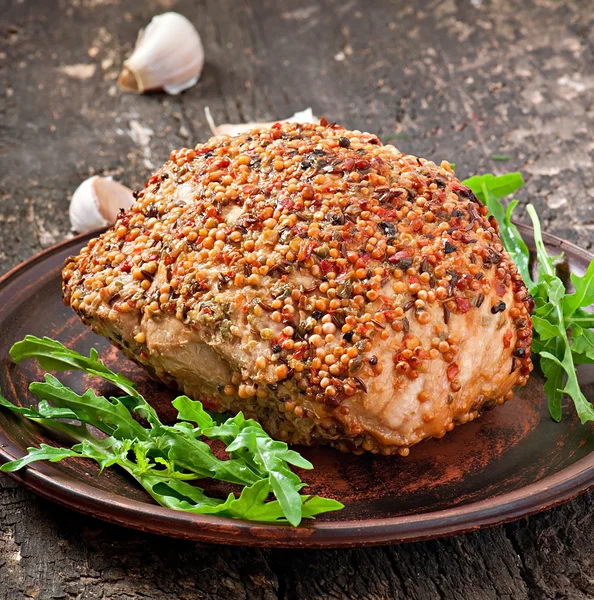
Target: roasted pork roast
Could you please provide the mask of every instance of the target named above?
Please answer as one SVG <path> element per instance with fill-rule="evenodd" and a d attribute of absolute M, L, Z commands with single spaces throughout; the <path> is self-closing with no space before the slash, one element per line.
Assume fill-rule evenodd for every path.
<path fill-rule="evenodd" d="M 215 412 L 239 412 L 258 420 L 273 437 L 295 444 L 329 444 L 345 451 L 408 454 L 409 447 L 424 439 L 440 436 L 510 398 L 513 386 L 525 384 L 530 373 L 531 299 L 499 237 L 497 224 L 471 190 L 460 183 L 448 162 L 438 164 L 402 153 L 373 135 L 345 129 L 322 120 L 322 124 L 279 124 L 234 136 L 218 136 L 192 149 L 178 149 L 135 195 L 136 203 L 109 229 L 68 260 L 63 271 L 64 299 L 96 333 L 102 334 L 164 384 L 177 387 Z"/>

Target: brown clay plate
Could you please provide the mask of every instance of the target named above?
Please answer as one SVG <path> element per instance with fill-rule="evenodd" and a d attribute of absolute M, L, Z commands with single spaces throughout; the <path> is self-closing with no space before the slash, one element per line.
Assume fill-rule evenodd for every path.
<path fill-rule="evenodd" d="M 527 387 L 519 391 L 512 401 L 455 430 L 440 440 L 429 440 L 413 448 L 408 458 L 345 455 L 331 449 L 304 449 L 303 454 L 316 466 L 314 471 L 303 474 L 312 492 L 340 499 L 346 508 L 295 528 L 287 526 L 251 523 L 210 516 L 192 515 L 161 508 L 119 470 L 108 470 L 99 476 L 95 463 L 72 459 L 59 463 L 37 463 L 12 475 L 25 486 L 47 498 L 102 519 L 137 529 L 178 537 L 225 544 L 288 547 L 346 547 L 419 540 L 463 532 L 524 517 L 574 497 L 594 485 L 594 426 L 580 424 L 572 407 L 566 406 L 566 416 L 560 424 L 552 421 L 548 414 L 542 376 L 535 370 Z M 5 275 L 0 281 L 0 388 L 10 401 L 25 405 L 35 401 L 27 390 L 28 383 L 43 376 L 32 360 L 16 366 L 7 355 L 11 344 L 29 334 L 51 336 L 84 353 L 94 346 L 110 367 L 135 379 L 165 421 L 176 417 L 170 406 L 171 393 L 157 386 L 105 341 L 88 330 L 61 300 L 60 269 L 65 257 L 76 252 L 91 236 L 75 238 L 43 252 Z M 49 431 L 0 409 L 0 463 L 22 456 L 26 447 L 57 441 Z M 593 256 L 571 244 L 547 235 L 547 244 L 557 252 L 564 251 L 568 268 L 582 275 Z M 60 374 L 64 382 L 77 390 L 90 384 L 83 374 Z M 587 398 L 594 399 L 593 371 L 579 373 Z M 520 226 L 527 240 L 531 240 L 531 229 Z"/>

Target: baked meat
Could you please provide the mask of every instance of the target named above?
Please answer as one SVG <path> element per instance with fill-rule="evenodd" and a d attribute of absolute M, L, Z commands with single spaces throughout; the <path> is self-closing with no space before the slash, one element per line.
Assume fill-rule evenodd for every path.
<path fill-rule="evenodd" d="M 408 454 L 409 447 L 426 438 L 437 437 L 511 397 L 513 386 L 525 384 L 530 372 L 531 300 L 516 268 L 499 240 L 497 224 L 471 190 L 460 183 L 448 163 L 436 163 L 404 154 L 371 135 L 324 122 L 320 124 L 280 124 L 234 136 L 218 136 L 192 149 L 177 149 L 136 195 L 134 207 L 119 216 L 116 224 L 67 261 L 63 273 L 64 299 L 96 333 L 104 335 L 155 377 L 178 388 L 216 412 L 242 412 L 258 420 L 271 435 L 294 444 L 329 444 L 342 450 Z"/>

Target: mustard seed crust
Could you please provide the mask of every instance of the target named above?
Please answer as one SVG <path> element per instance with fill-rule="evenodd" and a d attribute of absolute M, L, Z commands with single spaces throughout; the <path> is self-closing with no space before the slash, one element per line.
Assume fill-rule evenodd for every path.
<path fill-rule="evenodd" d="M 214 410 L 243 412 L 259 419 L 272 435 L 296 443 L 328 443 L 344 450 L 407 454 L 410 446 L 427 437 L 437 437 L 511 396 L 513 385 L 524 385 L 531 370 L 531 300 L 517 270 L 499 239 L 497 224 L 471 190 L 460 183 L 447 161 L 440 164 L 406 155 L 370 134 L 347 130 L 323 120 L 321 124 L 281 124 L 231 137 L 221 135 L 191 149 L 173 150 L 169 161 L 137 192 L 134 207 L 120 215 L 115 225 L 66 261 L 63 276 L 64 299 L 94 330 L 108 337 L 163 382 L 176 385 Z"/>

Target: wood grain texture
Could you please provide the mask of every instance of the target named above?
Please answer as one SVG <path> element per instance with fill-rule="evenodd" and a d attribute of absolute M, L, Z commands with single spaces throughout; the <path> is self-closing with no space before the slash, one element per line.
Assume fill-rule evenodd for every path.
<path fill-rule="evenodd" d="M 208 136 L 202 109 L 208 104 L 218 122 L 280 118 L 311 105 L 315 113 L 349 126 L 392 136 L 404 152 L 457 162 L 459 175 L 522 169 L 528 181 L 518 200 L 535 203 L 547 230 L 588 247 L 594 242 L 593 162 L 591 93 L 594 86 L 594 11 L 587 1 L 435 0 L 423 3 L 325 0 L 301 2 L 273 1 L 78 0 L 73 2 L 0 0 L 0 255 L 3 271 L 68 235 L 67 207 L 71 191 L 91 173 L 111 174 L 131 186 L 139 186 L 172 147 L 191 144 Z M 276 552 L 203 546 L 139 534 L 82 517 L 33 496 L 3 477 L 0 481 L 0 598 L 128 599 L 329 598 L 491 599 L 584 599 L 594 597 L 593 493 L 520 523 L 439 541 L 365 550 Z M 137 31 L 155 14 L 170 8 L 181 12 L 198 24 L 208 60 L 199 84 L 179 97 L 121 95 L 114 87 L 120 63 L 133 46 Z M 83 63 L 96 66 L 89 79 L 80 79 L 80 71 L 62 68 Z M 507 163 L 492 160 L 497 153 L 511 156 Z"/>

